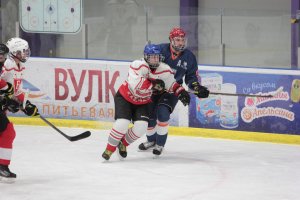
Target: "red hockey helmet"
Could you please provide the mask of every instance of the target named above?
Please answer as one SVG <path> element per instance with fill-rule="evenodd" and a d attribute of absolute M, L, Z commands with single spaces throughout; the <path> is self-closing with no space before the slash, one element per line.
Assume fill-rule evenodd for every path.
<path fill-rule="evenodd" d="M 187 42 L 186 38 L 186 34 L 184 30 L 178 27 L 174 27 L 169 34 L 169 39 L 172 47 L 175 51 L 179 51 L 180 52 L 184 50 L 186 46 Z"/>
<path fill-rule="evenodd" d="M 172 39 L 176 37 L 185 37 L 186 34 L 184 30 L 178 27 L 174 27 L 176 28 L 173 28 L 169 34 L 169 38 Z"/>

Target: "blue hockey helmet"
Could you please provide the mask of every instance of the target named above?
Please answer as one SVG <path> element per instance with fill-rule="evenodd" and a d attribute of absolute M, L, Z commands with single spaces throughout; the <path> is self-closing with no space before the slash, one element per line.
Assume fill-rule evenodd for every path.
<path fill-rule="evenodd" d="M 159 66 L 162 59 L 163 58 L 161 53 L 161 49 L 159 45 L 151 44 L 147 44 L 144 49 L 144 58 L 145 60 L 149 65 L 151 69 L 155 69 Z"/>

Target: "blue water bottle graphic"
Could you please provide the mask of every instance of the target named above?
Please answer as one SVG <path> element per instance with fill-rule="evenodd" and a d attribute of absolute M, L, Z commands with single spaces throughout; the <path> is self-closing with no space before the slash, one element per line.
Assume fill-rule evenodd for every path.
<path fill-rule="evenodd" d="M 219 125 L 220 105 L 221 97 L 218 95 L 209 95 L 209 97 L 207 98 L 196 98 L 196 117 L 199 122 L 203 125 L 212 126 Z M 206 87 L 211 91 L 217 92 L 221 92 L 221 87 L 223 82 L 223 78 L 220 74 L 216 73 L 205 73 L 201 74 L 201 84 Z"/>
<path fill-rule="evenodd" d="M 238 117 L 239 119 L 238 110 L 238 97 L 236 96 L 222 96 L 221 98 L 221 102 L 220 121 L 220 126 L 224 127 L 222 128 L 232 129 L 237 128 L 239 124 L 238 123 Z M 222 85 L 222 92 L 225 93 L 236 93 L 236 85 L 231 83 L 225 83 L 223 84 Z"/>

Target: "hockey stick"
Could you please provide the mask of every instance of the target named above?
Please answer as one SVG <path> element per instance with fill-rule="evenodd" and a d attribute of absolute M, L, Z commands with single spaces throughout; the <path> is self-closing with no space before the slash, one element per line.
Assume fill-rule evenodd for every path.
<path fill-rule="evenodd" d="M 234 93 L 230 93 L 214 92 L 210 92 L 210 94 L 215 95 L 231 96 L 236 96 L 251 97 L 264 97 L 271 98 L 275 96 L 271 95 L 260 95 L 250 94 Z"/>
<path fill-rule="evenodd" d="M 60 130 L 45 118 L 43 116 L 39 115 L 40 119 L 41 119 L 50 126 L 66 138 L 70 141 L 72 142 L 75 141 L 83 139 L 88 137 L 92 134 L 91 133 L 90 131 L 86 131 L 80 134 L 75 136 L 71 136 L 67 135 Z M 1 104 L 4 99 L 5 101 L 5 99 L 1 94 L 0 97 L 0 102 Z M 18 104 L 19 102 L 17 100 L 11 99 L 12 101 L 17 103 Z M 23 105 L 20 105 L 20 110 L 23 110 L 24 111 Z"/>
<path fill-rule="evenodd" d="M 67 139 L 72 142 L 75 141 L 83 139 L 88 137 L 92 134 L 91 133 L 90 131 L 86 131 L 80 134 L 75 136 L 71 136 L 67 135 L 60 130 L 45 118 L 44 117 L 40 115 L 39 117 L 46 123 L 62 135 Z"/>
<path fill-rule="evenodd" d="M 271 98 L 275 96 L 273 95 L 260 95 L 250 94 L 234 93 L 229 93 L 215 92 L 211 92 L 208 94 L 212 95 L 216 95 L 231 96 L 236 96 L 251 97 L 262 97 Z M 189 93 L 195 94 L 195 92 L 193 91 L 189 91 Z"/>
<path fill-rule="evenodd" d="M 276 91 L 270 92 L 269 93 L 269 94 L 264 95 L 254 94 L 250 94 L 234 93 L 230 93 L 214 92 L 210 92 L 210 94 L 215 95 L 233 96 L 237 96 L 250 97 L 254 97 L 269 98 L 275 97 L 276 95 L 283 91 L 283 87 L 279 87 Z"/>

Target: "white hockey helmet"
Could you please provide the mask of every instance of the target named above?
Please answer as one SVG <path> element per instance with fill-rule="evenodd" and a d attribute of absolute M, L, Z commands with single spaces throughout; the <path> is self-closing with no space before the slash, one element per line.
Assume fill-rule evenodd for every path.
<path fill-rule="evenodd" d="M 9 49 L 9 55 L 20 60 L 22 62 L 26 62 L 30 56 L 30 49 L 27 41 L 24 40 L 20 38 L 12 38 L 8 40 L 6 44 Z"/>

